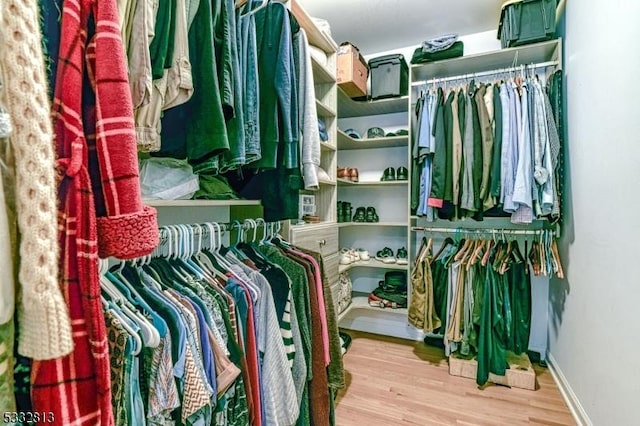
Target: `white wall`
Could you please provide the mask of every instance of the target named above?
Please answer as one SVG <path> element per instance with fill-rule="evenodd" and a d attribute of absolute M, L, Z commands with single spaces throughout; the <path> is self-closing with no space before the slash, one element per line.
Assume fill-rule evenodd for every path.
<path fill-rule="evenodd" d="M 640 38 L 637 18 L 640 14 L 640 2 L 624 0 L 567 1 L 565 44 L 567 155 L 565 202 L 565 224 L 561 250 L 567 280 L 551 282 L 550 360 L 560 369 L 588 416 L 595 425 L 638 425 L 640 421 L 637 411 L 640 400 L 640 251 L 640 227 L 637 220 L 640 204 L 640 58 L 635 45 Z"/>

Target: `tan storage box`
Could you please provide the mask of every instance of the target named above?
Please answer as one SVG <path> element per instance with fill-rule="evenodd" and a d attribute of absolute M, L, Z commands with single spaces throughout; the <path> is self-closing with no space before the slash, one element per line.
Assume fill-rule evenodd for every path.
<path fill-rule="evenodd" d="M 337 58 L 337 83 L 349 97 L 353 98 L 367 96 L 367 82 L 369 71 L 367 64 L 356 46 L 349 44 L 339 46 Z"/>

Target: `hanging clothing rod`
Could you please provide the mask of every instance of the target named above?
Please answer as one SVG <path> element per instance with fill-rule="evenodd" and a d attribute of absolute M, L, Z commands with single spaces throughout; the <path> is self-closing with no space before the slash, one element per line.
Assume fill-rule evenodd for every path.
<path fill-rule="evenodd" d="M 449 81 L 460 80 L 483 77 L 517 71 L 524 70 L 529 70 L 559 65 L 559 61 L 549 61 L 540 63 L 525 65 L 526 64 L 505 68 L 496 69 L 494 70 L 481 72 L 464 74 L 455 76 L 430 79 L 425 81 L 412 82 L 412 86 L 417 87 L 440 83 Z"/>
<path fill-rule="evenodd" d="M 481 229 L 459 228 L 440 228 L 418 227 L 412 227 L 411 231 L 423 231 L 433 233 L 470 234 L 475 234 L 480 235 L 484 234 L 495 235 L 540 235 L 546 232 L 554 233 L 554 231 L 547 229 L 525 230 L 503 229 Z"/>

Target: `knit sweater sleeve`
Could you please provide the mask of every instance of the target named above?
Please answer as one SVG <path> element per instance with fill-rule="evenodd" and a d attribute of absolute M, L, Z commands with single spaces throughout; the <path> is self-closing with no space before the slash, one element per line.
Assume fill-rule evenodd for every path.
<path fill-rule="evenodd" d="M 11 139 L 16 155 L 16 193 L 18 224 L 21 238 L 19 251 L 20 255 L 19 278 L 22 296 L 18 309 L 18 315 L 21 326 L 18 349 L 22 355 L 40 360 L 57 358 L 70 353 L 73 347 L 69 314 L 58 281 L 57 208 L 56 204 L 55 161 L 53 146 L 53 134 L 50 116 L 40 31 L 38 2 L 34 0 L 4 0 L 0 3 L 1 23 L 0 28 L 4 41 L 0 50 L 6 73 L 7 106 L 14 124 L 14 129 Z"/>
<path fill-rule="evenodd" d="M 95 192 L 98 231 L 99 253 L 100 257 L 134 258 L 149 254 L 156 246 L 159 240 L 157 218 L 155 209 L 143 205 L 139 181 L 137 150 L 132 101 L 127 75 L 127 65 L 119 29 L 119 21 L 116 1 L 111 0 L 95 2 L 97 21 L 97 34 L 88 47 L 88 56 L 93 59 L 88 62 L 95 78 L 96 114 L 95 132 L 96 136 L 95 141 L 99 170 L 99 179 L 93 174 Z M 91 55 L 93 49 L 96 56 Z"/>

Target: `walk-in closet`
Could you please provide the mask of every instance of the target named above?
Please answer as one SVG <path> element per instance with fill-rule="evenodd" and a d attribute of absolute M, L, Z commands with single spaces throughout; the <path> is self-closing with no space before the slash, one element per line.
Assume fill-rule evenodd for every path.
<path fill-rule="evenodd" d="M 630 2 L 559 0 L 422 0 L 1 0 L 0 5 L 0 413 L 3 425 L 162 426 L 637 425 L 640 372 L 636 358 L 640 328 L 634 318 L 640 293 L 635 267 L 640 232 L 635 213 L 640 205 L 638 75 L 640 58 L 628 44 L 640 38 L 640 5 Z"/>

